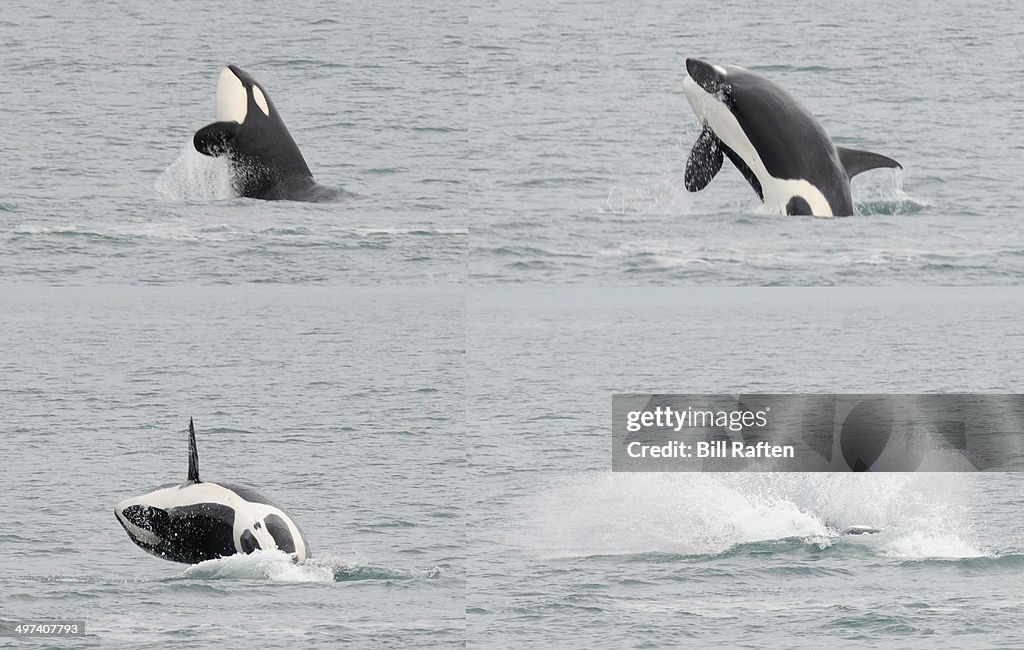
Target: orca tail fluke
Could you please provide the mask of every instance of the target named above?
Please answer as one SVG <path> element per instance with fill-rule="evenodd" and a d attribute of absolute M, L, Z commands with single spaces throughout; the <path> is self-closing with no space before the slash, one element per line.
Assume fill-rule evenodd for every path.
<path fill-rule="evenodd" d="M 852 179 L 856 175 L 865 171 L 878 168 L 897 168 L 902 169 L 902 165 L 895 160 L 880 154 L 861 150 L 851 149 L 836 146 L 840 161 L 845 169 L 848 177 Z"/>

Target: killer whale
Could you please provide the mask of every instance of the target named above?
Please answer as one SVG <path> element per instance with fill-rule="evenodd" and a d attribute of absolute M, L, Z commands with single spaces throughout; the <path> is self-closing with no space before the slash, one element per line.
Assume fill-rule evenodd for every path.
<path fill-rule="evenodd" d="M 322 201 L 338 199 L 340 192 L 316 183 L 306 162 L 265 89 L 248 73 L 234 65 L 227 65 L 219 75 L 216 94 L 216 122 L 200 129 L 193 135 L 193 145 L 198 152 L 211 157 L 227 156 L 231 162 L 234 189 L 243 197 L 273 200 Z"/>
<path fill-rule="evenodd" d="M 123 500 L 115 508 L 115 516 L 134 543 L 151 554 L 168 560 L 191 564 L 241 553 L 247 554 L 257 550 L 278 550 L 292 554 L 298 562 L 310 557 L 309 547 L 297 523 L 283 508 L 250 487 L 230 483 L 202 481 L 199 476 L 199 466 L 193 421 L 190 417 L 189 432 L 189 461 L 187 479 L 183 484 L 158 489 L 144 495 Z"/>
<path fill-rule="evenodd" d="M 840 535 L 852 535 L 873 534 L 881 532 L 882 529 L 866 525 L 853 525 L 843 529 L 840 533 Z"/>
<path fill-rule="evenodd" d="M 697 192 L 707 186 L 721 168 L 725 156 L 737 167 L 769 210 L 778 213 L 823 216 L 848 216 L 854 213 L 849 179 L 861 172 L 880 167 L 903 168 L 898 162 L 880 154 L 835 146 L 823 127 L 794 97 L 761 74 L 736 66 L 719 66 L 691 58 L 686 60 L 687 76 L 683 83 L 685 96 L 704 127 L 687 160 L 684 179 L 687 190 Z"/>

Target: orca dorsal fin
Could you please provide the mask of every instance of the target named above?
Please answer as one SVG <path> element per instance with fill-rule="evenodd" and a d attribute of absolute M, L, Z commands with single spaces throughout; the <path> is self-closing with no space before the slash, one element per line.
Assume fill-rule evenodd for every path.
<path fill-rule="evenodd" d="M 189 464 L 187 481 L 196 483 L 201 482 L 199 476 L 199 467 L 197 447 L 196 444 L 194 426 L 192 418 L 190 416 L 189 435 Z"/>
<path fill-rule="evenodd" d="M 898 162 L 881 154 L 860 150 L 836 147 L 836 149 L 840 160 L 848 176 L 851 180 L 855 175 L 871 169 L 887 167 L 902 169 L 902 165 Z"/>

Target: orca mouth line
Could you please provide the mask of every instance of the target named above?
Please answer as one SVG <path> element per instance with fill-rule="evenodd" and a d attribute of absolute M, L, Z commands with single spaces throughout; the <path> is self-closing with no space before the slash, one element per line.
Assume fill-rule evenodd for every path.
<path fill-rule="evenodd" d="M 137 527 L 147 530 L 152 531 L 156 521 L 155 509 L 146 506 L 138 505 L 131 505 L 124 509 L 121 514 L 124 519 Z"/>
<path fill-rule="evenodd" d="M 137 505 L 133 505 L 121 510 L 115 508 L 115 516 L 135 544 L 147 550 L 157 549 L 162 540 L 153 530 L 153 518 L 146 513 L 147 507 Z"/>

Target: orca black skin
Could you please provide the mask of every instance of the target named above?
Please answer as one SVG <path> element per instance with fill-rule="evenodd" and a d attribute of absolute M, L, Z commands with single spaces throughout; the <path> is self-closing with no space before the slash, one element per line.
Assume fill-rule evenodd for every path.
<path fill-rule="evenodd" d="M 840 531 L 840 535 L 853 535 L 874 534 L 882 532 L 882 529 L 865 525 L 853 525 L 855 526 L 850 526 Z"/>
<path fill-rule="evenodd" d="M 703 129 L 686 164 L 685 185 L 689 191 L 698 191 L 707 186 L 721 168 L 724 155 L 734 163 L 769 209 L 778 213 L 826 216 L 848 216 L 854 213 L 849 180 L 858 173 L 879 167 L 902 168 L 896 160 L 878 154 L 835 146 L 822 126 L 794 97 L 761 74 L 735 66 L 717 66 L 692 58 L 686 61 L 688 76 L 684 82 L 684 91 L 694 111 L 702 121 Z"/>
<path fill-rule="evenodd" d="M 293 555 L 296 560 L 304 560 L 310 556 L 309 548 L 298 525 L 284 509 L 252 488 L 231 483 L 203 481 L 199 479 L 199 465 L 193 424 L 190 418 L 189 433 L 189 460 L 187 480 L 183 484 L 159 489 L 142 496 L 127 499 L 115 506 L 115 516 L 134 543 L 153 555 L 172 561 L 192 564 L 240 553 L 248 554 L 258 550 L 279 550 Z"/>
<path fill-rule="evenodd" d="M 197 131 L 193 138 L 194 147 L 202 154 L 215 157 L 228 156 L 231 162 L 236 192 L 243 197 L 271 200 L 322 201 L 335 200 L 341 195 L 338 191 L 316 183 L 307 164 L 266 91 L 252 76 L 236 66 L 230 64 L 220 74 L 217 90 L 217 121 Z"/>

